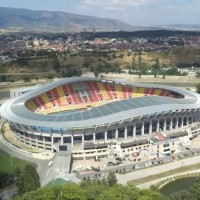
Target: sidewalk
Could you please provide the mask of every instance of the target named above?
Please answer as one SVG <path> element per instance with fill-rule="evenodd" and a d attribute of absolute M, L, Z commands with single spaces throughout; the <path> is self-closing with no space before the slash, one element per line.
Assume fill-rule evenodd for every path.
<path fill-rule="evenodd" d="M 127 182 L 138 179 L 147 177 L 149 176 L 158 174 L 179 168 L 183 166 L 187 166 L 194 165 L 200 163 L 200 156 L 194 156 L 196 157 L 192 157 L 185 159 L 183 159 L 176 161 L 160 165 L 154 166 L 147 168 L 139 170 L 137 170 L 124 174 L 116 174 L 116 175 L 118 182 L 119 183 L 125 185 L 127 184 Z M 150 183 L 147 183 L 149 186 L 153 184 L 153 180 L 150 185 Z M 167 177 L 163 178 L 166 179 L 166 178 Z M 141 186 L 143 185 L 142 183 Z"/>

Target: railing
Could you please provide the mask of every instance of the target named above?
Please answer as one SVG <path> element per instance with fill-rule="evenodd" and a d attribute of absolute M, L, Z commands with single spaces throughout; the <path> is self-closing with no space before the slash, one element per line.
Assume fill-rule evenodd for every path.
<path fill-rule="evenodd" d="M 187 157 L 191 157 L 195 156 L 200 155 L 200 149 L 191 149 L 193 150 L 188 150 L 180 153 L 174 154 L 173 155 L 146 161 L 130 163 L 130 164 L 123 165 L 123 164 L 116 166 L 111 167 L 100 171 L 92 172 L 85 172 L 82 174 L 79 172 L 77 172 L 77 178 L 82 179 L 80 180 L 95 179 L 106 177 L 110 171 L 117 173 L 125 173 L 136 170 L 149 167 L 158 165 L 169 162 L 179 159 Z"/>

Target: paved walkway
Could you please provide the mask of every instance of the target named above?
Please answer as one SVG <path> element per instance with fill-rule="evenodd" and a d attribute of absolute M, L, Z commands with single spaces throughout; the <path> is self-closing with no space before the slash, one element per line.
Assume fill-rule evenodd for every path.
<path fill-rule="evenodd" d="M 138 170 L 124 174 L 116 174 L 117 180 L 118 178 L 118 183 L 125 185 L 129 182 L 129 181 L 138 179 L 147 177 L 153 175 L 159 174 L 165 172 L 176 169 L 177 168 L 181 168 L 179 167 L 194 165 L 200 163 L 200 156 L 194 156 L 196 157 L 191 157 L 186 159 L 182 159 L 177 161 L 172 162 L 160 165 L 154 166 L 147 168 L 139 170 Z M 148 183 L 151 185 L 154 183 L 152 181 L 152 184 Z"/>

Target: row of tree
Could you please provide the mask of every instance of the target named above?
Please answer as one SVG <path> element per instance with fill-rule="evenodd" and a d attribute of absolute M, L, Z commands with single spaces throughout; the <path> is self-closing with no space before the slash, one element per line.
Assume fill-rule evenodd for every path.
<path fill-rule="evenodd" d="M 28 164 L 28 166 L 27 164 L 23 170 L 22 170 L 18 168 L 15 169 L 13 173 L 10 174 L 6 172 L 2 171 L 0 171 L 0 189 L 3 188 L 4 188 L 12 184 L 16 183 L 17 189 L 18 187 L 19 194 L 24 194 L 22 193 L 29 192 L 35 190 L 40 187 L 40 181 L 39 176 L 36 170 L 35 166 Z"/>
<path fill-rule="evenodd" d="M 50 188 L 39 188 L 31 192 L 26 192 L 13 198 L 15 200 L 25 200 L 29 199 L 34 200 L 58 200 L 56 199 L 63 200 L 200 200 L 200 178 L 197 178 L 193 185 L 191 185 L 188 189 L 179 191 L 170 195 L 165 196 L 161 193 L 157 187 L 153 186 L 148 189 L 140 189 L 132 185 L 127 185 L 125 186 L 118 184 L 114 173 L 111 172 L 107 179 L 99 180 L 90 180 L 83 182 L 79 185 L 73 183 L 69 183 L 61 186 L 57 186 Z M 30 177 L 32 182 L 34 180 Z M 27 185 L 23 187 L 28 187 Z"/>
<path fill-rule="evenodd" d="M 184 36 L 199 36 L 200 34 L 197 30 L 197 32 L 193 31 L 184 31 L 160 30 L 145 30 L 143 31 L 126 31 L 108 32 L 82 32 L 81 35 L 85 40 L 93 40 L 96 38 L 130 38 L 135 37 L 148 38 L 165 37 L 181 35 Z"/>
<path fill-rule="evenodd" d="M 14 198 L 14 200 L 25 200 L 29 199 L 34 200 L 53 200 L 57 199 L 62 200 L 162 200 L 164 197 L 157 191 L 153 189 L 141 190 L 132 185 L 124 186 L 117 184 L 117 180 L 115 174 L 112 172 L 110 172 L 107 178 L 102 180 L 89 180 L 78 185 L 71 183 L 61 186 L 50 188 L 41 188 L 29 193 L 25 193 L 21 195 Z"/>

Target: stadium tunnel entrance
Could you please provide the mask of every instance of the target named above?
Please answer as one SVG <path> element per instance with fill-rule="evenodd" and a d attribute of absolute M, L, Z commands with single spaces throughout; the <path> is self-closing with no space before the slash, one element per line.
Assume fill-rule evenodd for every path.
<path fill-rule="evenodd" d="M 63 152 L 70 153 L 71 151 L 71 138 L 54 137 L 53 137 L 53 149 L 52 147 L 53 152 L 61 152 L 65 153 Z"/>

